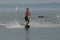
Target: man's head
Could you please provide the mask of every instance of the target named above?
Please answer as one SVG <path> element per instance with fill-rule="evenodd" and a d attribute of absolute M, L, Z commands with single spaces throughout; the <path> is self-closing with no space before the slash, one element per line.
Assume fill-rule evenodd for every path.
<path fill-rule="evenodd" d="M 26 10 L 29 10 L 29 8 L 26 8 Z"/>

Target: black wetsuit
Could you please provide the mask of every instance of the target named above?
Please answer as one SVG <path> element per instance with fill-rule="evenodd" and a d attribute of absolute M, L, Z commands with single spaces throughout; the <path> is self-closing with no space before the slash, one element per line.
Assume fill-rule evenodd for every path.
<path fill-rule="evenodd" d="M 27 20 L 29 25 L 29 19 L 28 16 L 25 16 L 25 20 L 27 23 Z M 31 27 L 28 25 L 25 25 L 26 30 L 27 29 Z"/>

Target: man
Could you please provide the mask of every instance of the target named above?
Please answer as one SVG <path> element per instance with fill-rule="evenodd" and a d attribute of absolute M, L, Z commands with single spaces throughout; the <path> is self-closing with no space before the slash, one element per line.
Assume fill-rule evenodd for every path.
<path fill-rule="evenodd" d="M 29 18 L 30 14 L 29 8 L 26 8 L 24 15 L 25 15 L 25 20 L 26 24 L 25 27 L 27 32 L 29 30 L 27 29 L 31 26 L 28 25 L 29 23 L 30 22 L 28 16 Z"/>

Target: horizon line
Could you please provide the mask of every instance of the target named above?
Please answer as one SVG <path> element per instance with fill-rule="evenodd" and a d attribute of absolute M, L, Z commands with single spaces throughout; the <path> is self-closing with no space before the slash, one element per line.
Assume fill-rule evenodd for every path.
<path fill-rule="evenodd" d="M 41 3 L 0 3 L 1 4 L 44 4 L 40 2 Z M 43 2 L 46 3 L 60 3 L 60 2 Z"/>

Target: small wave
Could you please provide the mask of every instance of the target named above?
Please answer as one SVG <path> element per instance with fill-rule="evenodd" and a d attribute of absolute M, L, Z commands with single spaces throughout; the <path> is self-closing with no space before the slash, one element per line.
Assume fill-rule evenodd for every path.
<path fill-rule="evenodd" d="M 31 28 L 51 28 L 60 27 L 60 24 L 54 24 L 50 22 L 44 22 L 42 23 L 34 21 L 30 21 L 30 24 L 29 24 Z M 3 26 L 5 27 L 3 28 L 24 28 L 25 24 L 22 24 L 17 21 L 11 21 L 8 23 L 4 24 L 0 23 L 1 26 L 0 27 Z"/>

